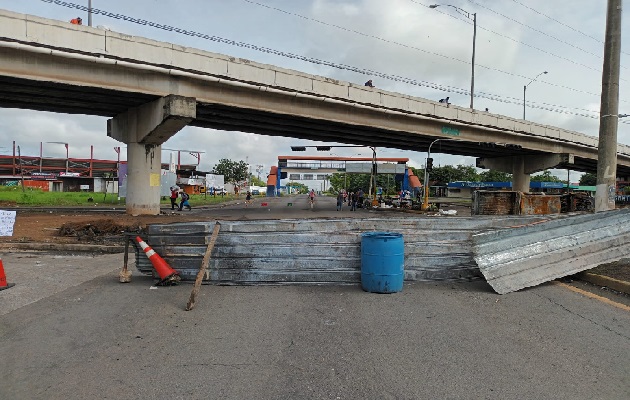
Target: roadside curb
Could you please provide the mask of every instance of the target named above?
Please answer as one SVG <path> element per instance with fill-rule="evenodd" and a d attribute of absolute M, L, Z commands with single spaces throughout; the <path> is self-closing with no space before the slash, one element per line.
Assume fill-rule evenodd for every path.
<path fill-rule="evenodd" d="M 101 253 L 111 254 L 124 252 L 124 246 L 98 245 L 74 244 L 44 243 L 0 243 L 0 251 L 45 251 L 78 252 Z"/>
<path fill-rule="evenodd" d="M 601 275 L 585 272 L 577 273 L 576 277 L 581 280 L 600 286 L 604 286 L 617 291 L 630 295 L 630 282 L 623 281 Z"/>

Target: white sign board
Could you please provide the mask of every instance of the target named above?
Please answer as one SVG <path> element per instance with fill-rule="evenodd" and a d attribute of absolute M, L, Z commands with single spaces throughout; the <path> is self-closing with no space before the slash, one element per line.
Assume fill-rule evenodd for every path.
<path fill-rule="evenodd" d="M 0 210 L 0 236 L 13 236 L 13 229 L 16 215 L 16 211 L 8 211 Z"/>
<path fill-rule="evenodd" d="M 224 175 L 207 174 L 205 177 L 205 183 L 207 188 L 223 188 L 225 184 L 224 179 Z"/>

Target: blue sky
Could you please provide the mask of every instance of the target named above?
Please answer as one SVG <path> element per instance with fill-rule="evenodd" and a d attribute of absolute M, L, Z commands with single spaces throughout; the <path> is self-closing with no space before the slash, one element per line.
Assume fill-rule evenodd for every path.
<path fill-rule="evenodd" d="M 593 136 L 598 136 L 598 119 L 579 115 L 598 116 L 606 9 L 606 1 L 532 0 L 452 0 L 435 9 L 427 7 L 434 1 L 420 0 L 298 0 L 229 0 L 138 0 L 134 1 L 92 0 L 92 7 L 104 10 L 288 52 L 463 89 L 470 88 L 472 25 L 465 13 L 477 13 L 477 35 L 475 83 L 475 108 L 522 119 L 523 86 L 543 71 L 549 71 L 527 87 L 527 100 L 536 103 L 526 111 L 528 120 L 578 131 Z M 24 110 L 0 109 L 0 153 L 8 154 L 12 141 L 18 141 L 24 154 L 38 155 L 41 140 L 70 142 L 70 157 L 89 157 L 89 146 L 94 145 L 96 158 L 116 159 L 113 147 L 120 144 L 106 136 L 106 118 L 46 113 Z M 209 170 L 219 158 L 246 159 L 253 165 L 264 165 L 266 170 L 277 161 L 277 156 L 290 154 L 290 145 L 319 144 L 300 140 L 187 127 L 164 144 L 165 149 L 202 149 L 200 170 Z M 156 29 L 94 14 L 93 23 L 116 31 L 184 45 L 342 80 L 361 83 L 372 77 Z M 0 1 L 0 8 L 54 19 L 67 20 L 80 15 L 87 24 L 87 13 L 38 0 Z M 469 96 L 374 78 L 376 87 L 435 100 L 449 95 L 453 104 L 468 107 Z M 623 31 L 620 92 L 620 113 L 630 113 L 630 33 Z M 422 167 L 427 153 L 379 148 L 379 155 L 409 157 L 413 166 Z M 473 158 L 433 154 L 436 165 L 453 164 L 475 165 Z M 630 117 L 619 125 L 618 140 L 630 145 Z M 66 156 L 63 145 L 44 144 L 44 157 Z M 331 153 L 371 155 L 369 150 L 338 148 Z M 182 152 L 182 162 L 195 163 L 194 157 Z M 627 27 L 628 12 L 623 10 L 623 19 Z M 565 179 L 567 171 L 558 171 L 558 175 Z M 87 5 L 87 0 L 76 0 L 76 4 Z M 459 7 L 463 14 L 445 4 Z M 577 180 L 579 173 L 574 173 L 571 180 Z M 163 161 L 170 155 L 163 151 Z M 488 97 L 500 97 L 500 102 Z"/>

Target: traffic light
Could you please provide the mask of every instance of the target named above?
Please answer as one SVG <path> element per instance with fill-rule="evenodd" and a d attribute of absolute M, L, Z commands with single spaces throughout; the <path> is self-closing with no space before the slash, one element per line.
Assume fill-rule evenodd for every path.
<path fill-rule="evenodd" d="M 522 146 L 521 145 L 513 144 L 506 144 L 505 148 L 516 149 L 522 149 Z"/>
<path fill-rule="evenodd" d="M 433 168 L 433 158 L 427 158 L 426 169 L 427 172 L 431 172 Z"/>
<path fill-rule="evenodd" d="M 482 147 L 487 147 L 492 148 L 496 147 L 496 143 L 492 142 L 479 142 L 479 145 Z"/>
<path fill-rule="evenodd" d="M 316 146 L 317 151 L 329 151 L 331 150 L 331 146 Z"/>
<path fill-rule="evenodd" d="M 291 150 L 294 151 L 306 151 L 306 147 L 304 146 L 291 146 Z"/>

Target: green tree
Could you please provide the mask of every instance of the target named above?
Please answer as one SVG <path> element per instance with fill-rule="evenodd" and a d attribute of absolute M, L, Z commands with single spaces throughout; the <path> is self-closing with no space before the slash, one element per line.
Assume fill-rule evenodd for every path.
<path fill-rule="evenodd" d="M 584 173 L 586 174 L 582 175 L 579 181 L 579 185 L 586 186 L 595 186 L 597 181 L 597 175 L 592 173 Z"/>
<path fill-rule="evenodd" d="M 531 176 L 530 182 L 564 182 L 555 176 L 551 174 L 550 170 L 546 170 L 541 173 L 536 175 Z"/>
<path fill-rule="evenodd" d="M 479 175 L 475 167 L 471 166 L 462 165 L 458 165 L 456 168 L 458 174 L 456 181 L 460 181 L 475 182 L 479 181 Z"/>
<path fill-rule="evenodd" d="M 224 176 L 224 181 L 235 185 L 240 182 L 246 180 L 248 173 L 248 165 L 244 160 L 236 161 L 225 159 L 220 159 L 218 163 L 213 167 L 212 173 L 222 175 Z"/>
<path fill-rule="evenodd" d="M 297 189 L 298 193 L 303 194 L 305 194 L 309 192 L 309 187 L 301 183 L 295 182 L 289 182 L 285 185 L 288 189 L 289 187 Z"/>
<path fill-rule="evenodd" d="M 252 174 L 250 174 L 250 181 L 252 186 L 265 187 L 267 186 L 266 182 L 261 179 L 258 178 Z"/>
<path fill-rule="evenodd" d="M 512 182 L 512 175 L 508 173 L 503 172 L 494 170 L 490 170 L 479 173 L 479 182 Z"/>
<path fill-rule="evenodd" d="M 435 167 L 430 171 L 429 176 L 431 181 L 433 185 L 445 185 L 452 181 L 458 179 L 453 179 L 457 174 L 456 170 L 453 166 L 447 165 L 440 167 Z"/>

